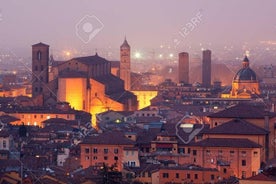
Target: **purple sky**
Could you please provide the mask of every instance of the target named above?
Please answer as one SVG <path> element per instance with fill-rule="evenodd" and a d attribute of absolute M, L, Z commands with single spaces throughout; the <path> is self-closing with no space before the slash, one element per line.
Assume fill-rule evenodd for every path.
<path fill-rule="evenodd" d="M 276 40 L 276 0 L 231 0 L 227 1 L 215 0 L 141 0 L 137 1 L 129 0 L 80 0 L 28 0 L 24 1 L 16 0 L 1 0 L 0 9 L 0 47 L 17 48 L 25 48 L 29 50 L 31 45 L 40 41 L 51 45 L 51 48 L 58 51 L 66 49 L 79 48 L 87 49 L 92 48 L 118 48 L 123 41 L 125 34 L 133 49 L 153 49 L 158 48 L 162 45 L 169 45 L 173 47 L 175 38 L 182 41 L 178 47 L 184 47 L 187 45 L 198 45 L 199 43 L 216 45 L 227 44 L 240 45 L 245 42 L 253 44 L 263 40 Z M 76 25 L 86 15 L 94 15 L 102 22 L 104 27 L 88 43 L 84 43 L 76 34 Z M 196 24 L 192 30 L 186 26 L 200 12 L 202 16 L 200 22 Z M 188 28 L 188 34 L 183 38 L 178 33 L 180 29 Z"/>

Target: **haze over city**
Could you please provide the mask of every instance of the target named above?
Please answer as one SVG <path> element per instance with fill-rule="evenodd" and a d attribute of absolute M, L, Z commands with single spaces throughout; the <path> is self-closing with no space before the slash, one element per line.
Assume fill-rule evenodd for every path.
<path fill-rule="evenodd" d="M 155 52 L 156 57 L 166 51 L 176 54 L 178 52 L 183 50 L 196 52 L 202 48 L 206 48 L 213 49 L 215 55 L 221 55 L 221 51 L 225 46 L 233 49 L 242 50 L 241 53 L 248 49 L 252 49 L 265 43 L 275 43 L 276 24 L 275 20 L 276 14 L 275 10 L 276 2 L 272 0 L 264 1 L 255 0 L 233 1 L 221 1 L 217 0 L 207 1 L 200 0 L 194 1 L 160 1 L 156 0 L 150 1 L 130 1 L 124 0 L 114 1 L 86 0 L 81 2 L 72 0 L 50 1 L 31 1 L 26 2 L 11 0 L 13 1 L 2 0 L 0 7 L 1 20 L 0 23 L 0 31 L 1 39 L 0 48 L 14 51 L 20 55 L 25 57 L 29 56 L 29 49 L 31 44 L 38 42 L 46 42 L 51 45 L 51 53 L 58 56 L 65 51 L 70 51 L 75 56 L 84 51 L 93 54 L 97 51 L 106 55 L 112 59 L 118 59 L 120 55 L 116 51 L 126 35 L 132 47 L 132 52 L 139 51 L 143 57 L 152 57 L 152 52 Z M 103 27 L 88 43 L 84 43 L 76 34 L 76 26 L 81 19 L 87 15 L 96 16 L 103 25 Z M 200 13 L 200 20 L 192 27 L 186 26 L 190 21 Z M 183 29 L 187 29 L 185 36 L 180 34 Z M 265 49 L 273 44 L 266 44 Z M 95 29 L 99 25 L 94 25 Z"/>
<path fill-rule="evenodd" d="M 49 184 L 53 183 L 64 184 L 252 184 L 260 183 L 275 184 L 276 180 L 276 27 L 276 1 L 272 0 L 208 0 L 118 0 L 114 1 L 100 0 L 61 0 L 57 1 L 35 0 L 2 0 L 0 9 L 0 184 Z"/>

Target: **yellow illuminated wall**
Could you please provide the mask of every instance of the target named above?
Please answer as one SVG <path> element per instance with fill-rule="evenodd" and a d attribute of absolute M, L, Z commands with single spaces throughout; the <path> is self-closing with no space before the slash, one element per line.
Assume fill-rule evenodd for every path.
<path fill-rule="evenodd" d="M 158 92 L 159 91 L 130 91 L 133 93 L 137 96 L 138 104 L 138 109 L 142 109 L 146 107 L 151 105 L 150 100 L 157 96 Z"/>
<path fill-rule="evenodd" d="M 58 81 L 58 101 L 60 101 L 65 102 L 65 101 L 70 103 L 71 107 L 77 110 L 86 110 L 88 109 L 87 105 L 88 107 L 86 96 L 87 98 L 87 82 L 86 78 L 59 78 Z"/>

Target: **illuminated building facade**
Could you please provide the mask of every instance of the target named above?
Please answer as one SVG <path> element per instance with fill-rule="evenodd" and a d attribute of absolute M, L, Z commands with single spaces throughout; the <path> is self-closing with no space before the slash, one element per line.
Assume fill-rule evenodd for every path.
<path fill-rule="evenodd" d="M 94 116 L 98 113 L 108 110 L 118 110 L 120 111 L 137 110 L 137 99 L 134 94 L 124 89 L 124 81 L 115 76 L 111 72 L 111 62 L 97 55 L 91 56 L 74 58 L 70 60 L 51 66 L 50 75 L 52 80 L 39 81 L 33 88 L 33 96 L 35 97 L 41 94 L 44 104 L 49 104 L 57 102 L 69 102 L 72 108 L 89 112 Z M 40 53 L 43 60 L 48 51 L 46 48 L 45 44 L 40 43 L 37 47 L 37 45 L 33 45 L 33 56 L 38 58 L 41 46 L 44 50 Z M 48 82 L 45 90 L 43 90 L 43 85 Z M 43 68 L 48 68 L 48 61 L 47 64 L 43 65 Z M 33 64 L 38 61 L 38 59 L 34 59 Z M 92 122 L 96 122 L 92 118 Z M 33 69 L 35 72 L 35 65 Z M 44 77 L 49 76 L 47 75 L 43 76 Z M 49 55 L 46 57 L 49 58 Z"/>
<path fill-rule="evenodd" d="M 232 85 L 232 89 L 230 94 L 230 98 L 250 98 L 254 96 L 255 95 L 260 95 L 259 83 L 255 72 L 250 68 L 249 64 L 249 60 L 246 55 L 244 59 L 242 62 L 242 67 L 236 74 L 233 79 Z"/>

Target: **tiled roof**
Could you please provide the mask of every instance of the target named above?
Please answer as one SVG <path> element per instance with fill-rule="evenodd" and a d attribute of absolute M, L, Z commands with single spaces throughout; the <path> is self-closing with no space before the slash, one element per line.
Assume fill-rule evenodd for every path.
<path fill-rule="evenodd" d="M 110 132 L 106 132 L 93 136 L 86 137 L 82 143 L 80 144 L 94 144 L 111 145 L 134 145 L 135 143 L 135 142 L 125 137 L 124 132 L 118 131 L 108 131 Z"/>
<path fill-rule="evenodd" d="M 80 57 L 74 58 L 71 60 L 76 60 L 84 64 L 88 65 L 101 64 L 110 62 L 105 59 L 99 56 L 98 55 L 97 53 L 96 55 L 92 56 Z"/>
<path fill-rule="evenodd" d="M 50 46 L 41 42 L 38 43 L 31 46 L 45 46 L 49 47 Z"/>
<path fill-rule="evenodd" d="M 263 119 L 265 115 L 268 115 L 270 117 L 276 117 L 276 113 L 269 112 L 265 112 L 265 107 L 262 105 L 257 105 L 245 103 L 241 103 L 237 105 L 213 114 L 211 114 L 207 117 L 216 118 L 244 118 L 259 119 Z"/>
<path fill-rule="evenodd" d="M 16 121 L 20 120 L 19 119 L 15 117 L 7 115 L 4 115 L 0 116 L 0 122 L 4 123 L 8 123 Z"/>
<path fill-rule="evenodd" d="M 87 78 L 87 76 L 85 72 L 78 71 L 74 71 L 70 70 L 71 71 L 63 71 L 59 73 L 59 77 L 62 78 Z"/>
<path fill-rule="evenodd" d="M 202 141 L 191 144 L 194 146 L 207 147 L 228 147 L 245 148 L 258 148 L 262 147 L 258 144 L 254 142 L 249 140 L 250 139 L 244 139 L 226 138 L 209 138 L 202 140 Z"/>
<path fill-rule="evenodd" d="M 211 129 L 204 131 L 204 134 L 227 134 L 252 135 L 264 135 L 270 133 L 264 129 L 259 127 L 244 120 L 240 119 L 235 119 L 230 121 L 229 121 Z"/>
<path fill-rule="evenodd" d="M 271 177 L 267 175 L 266 175 L 263 173 L 259 173 L 259 174 L 246 179 L 246 180 L 261 181 L 276 181 L 276 177 L 272 177 L 271 175 Z"/>

